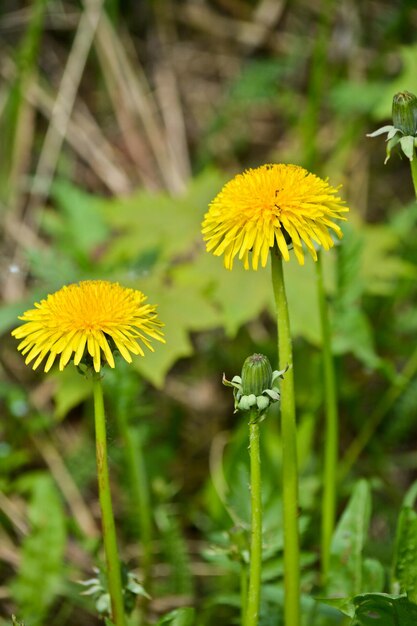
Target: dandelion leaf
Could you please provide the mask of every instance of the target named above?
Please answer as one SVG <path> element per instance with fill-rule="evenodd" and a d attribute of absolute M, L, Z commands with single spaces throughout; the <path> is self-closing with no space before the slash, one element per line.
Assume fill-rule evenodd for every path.
<path fill-rule="evenodd" d="M 170 612 L 164 616 L 157 622 L 157 626 L 193 626 L 195 619 L 195 610 L 190 607 L 181 607 L 183 608 L 176 609 Z"/>
<path fill-rule="evenodd" d="M 120 198 L 102 201 L 103 214 L 110 227 L 117 230 L 117 239 L 108 250 L 106 258 L 113 262 L 128 261 L 136 258 L 140 251 L 156 249 L 160 260 L 171 263 L 178 254 L 177 263 L 184 256 L 191 262 L 198 248 L 203 248 L 200 230 L 202 220 L 209 203 L 217 192 L 222 183 L 220 175 L 211 171 L 203 174 L 193 180 L 183 194 L 175 196 L 162 192 L 156 193 L 140 191 L 127 198 Z"/>
<path fill-rule="evenodd" d="M 272 306 L 272 292 L 268 269 L 262 272 L 245 271 L 240 262 L 236 263 L 232 271 L 227 271 L 223 266 L 223 260 L 203 252 L 191 263 L 178 267 L 175 273 L 176 283 L 191 290 L 197 289 L 214 308 L 218 314 L 216 325 L 223 326 L 227 335 L 233 337 L 241 326 Z"/>
<path fill-rule="evenodd" d="M 362 553 L 368 530 L 370 515 L 370 492 L 369 485 L 365 480 L 361 480 L 356 485 L 346 508 L 338 524 L 333 537 L 331 547 L 330 568 L 326 593 L 329 597 L 344 598 L 351 597 L 362 591 L 363 574 Z"/>
<path fill-rule="evenodd" d="M 146 351 L 146 358 L 134 358 L 134 367 L 156 386 L 162 386 L 166 373 L 178 359 L 191 355 L 194 349 L 190 339 L 190 332 L 207 330 L 221 324 L 218 315 L 212 304 L 200 293 L 179 285 L 164 289 L 163 284 L 153 281 L 144 281 L 140 284 L 146 294 L 149 302 L 158 303 L 158 317 L 165 325 L 163 329 L 166 343 L 157 346 L 154 352 Z"/>
<path fill-rule="evenodd" d="M 370 368 L 374 369 L 380 365 L 380 359 L 375 351 L 372 331 L 370 323 L 361 306 L 363 295 L 365 291 L 365 284 L 362 274 L 362 256 L 365 246 L 363 236 L 359 236 L 354 230 L 352 226 L 348 226 L 345 230 L 344 240 L 339 250 L 337 269 L 337 288 L 335 296 L 333 322 L 333 329 L 334 337 L 333 344 L 335 352 L 341 354 L 351 352 L 361 361 Z"/>
<path fill-rule="evenodd" d="M 109 238 L 109 229 L 104 220 L 101 209 L 101 199 L 93 195 L 86 193 L 67 181 L 62 180 L 54 183 L 52 190 L 52 197 L 60 210 L 60 214 L 46 212 L 43 218 L 43 228 L 49 231 L 59 243 L 60 248 L 76 254 L 81 260 L 88 257 L 99 245 L 104 243 Z"/>
<path fill-rule="evenodd" d="M 40 626 L 45 623 L 45 618 L 49 608 L 59 592 L 63 579 L 64 571 L 64 553 L 66 537 L 64 512 L 57 490 L 51 478 L 45 475 L 40 475 L 34 480 L 28 514 L 31 527 L 29 533 L 25 538 L 22 546 L 19 573 L 13 581 L 10 588 L 13 599 L 19 607 L 19 612 L 24 621 L 30 620 L 30 626 Z"/>
<path fill-rule="evenodd" d="M 393 596 L 381 593 L 368 593 L 356 596 L 353 600 L 355 611 L 351 626 L 375 626 L 375 624 L 381 624 L 381 626 L 414 626 L 417 622 L 417 606 L 409 601 L 406 596 Z"/>
<path fill-rule="evenodd" d="M 300 266 L 293 257 L 289 262 L 284 264 L 284 275 L 290 315 L 291 321 L 291 330 L 294 336 L 301 336 L 316 345 L 320 345 L 321 341 L 321 337 L 320 322 L 316 286 L 316 268 L 313 260 L 308 257 L 306 257 L 304 266 Z"/>
<path fill-rule="evenodd" d="M 55 419 L 61 420 L 74 408 L 91 397 L 92 389 L 91 379 L 83 380 L 81 385 L 81 377 L 76 367 L 71 366 L 60 372 L 55 370 L 50 376 L 55 382 L 54 400 L 55 408 Z"/>
<path fill-rule="evenodd" d="M 396 535 L 393 570 L 393 575 L 394 583 L 398 584 L 401 593 L 406 593 L 410 601 L 417 604 L 417 514 L 412 507 L 416 496 L 417 484 L 415 482 L 405 497 L 403 505 L 398 519 Z"/>

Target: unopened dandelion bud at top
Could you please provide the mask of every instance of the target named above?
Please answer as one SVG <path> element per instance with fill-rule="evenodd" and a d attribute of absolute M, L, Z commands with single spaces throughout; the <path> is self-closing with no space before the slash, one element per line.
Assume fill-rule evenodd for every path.
<path fill-rule="evenodd" d="M 242 382 L 242 394 L 260 396 L 264 390 L 269 389 L 272 385 L 272 368 L 268 358 L 261 354 L 254 354 L 246 358 L 242 368 L 241 378 Z"/>
<path fill-rule="evenodd" d="M 413 94 L 407 91 L 403 91 L 398 93 L 393 97 L 392 112 L 393 126 L 399 129 L 404 135 L 417 136 L 417 97 Z"/>

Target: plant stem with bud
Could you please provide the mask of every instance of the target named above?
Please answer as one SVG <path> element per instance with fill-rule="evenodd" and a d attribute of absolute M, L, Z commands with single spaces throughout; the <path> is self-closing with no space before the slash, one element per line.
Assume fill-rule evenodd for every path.
<path fill-rule="evenodd" d="M 260 602 L 261 580 L 262 552 L 262 509 L 261 486 L 260 445 L 260 439 L 258 415 L 258 410 L 251 410 L 249 417 L 249 436 L 250 470 L 251 508 L 251 536 L 249 581 L 245 626 L 257 626 L 258 622 Z"/>

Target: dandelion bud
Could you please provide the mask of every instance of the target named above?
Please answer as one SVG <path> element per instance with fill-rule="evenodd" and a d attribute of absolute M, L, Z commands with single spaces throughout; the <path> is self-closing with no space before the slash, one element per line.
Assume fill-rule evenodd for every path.
<path fill-rule="evenodd" d="M 280 371 L 272 371 L 270 363 L 266 356 L 259 354 L 254 354 L 245 360 L 242 370 L 241 376 L 235 376 L 229 382 L 223 374 L 223 384 L 233 388 L 235 412 L 239 410 L 252 412 L 251 422 L 263 420 L 267 410 L 272 403 L 279 401 L 280 397 L 278 385 L 278 379 L 282 378 L 287 369 Z"/>
<path fill-rule="evenodd" d="M 404 135 L 417 136 L 417 97 L 413 94 L 407 91 L 403 91 L 396 94 L 393 98 L 392 110 L 393 126 L 402 131 Z"/>
<path fill-rule="evenodd" d="M 248 395 L 260 396 L 264 390 L 269 389 L 272 385 L 272 367 L 267 357 L 261 354 L 254 354 L 246 359 L 243 365 L 241 378 L 242 380 L 242 392 L 244 396 Z"/>

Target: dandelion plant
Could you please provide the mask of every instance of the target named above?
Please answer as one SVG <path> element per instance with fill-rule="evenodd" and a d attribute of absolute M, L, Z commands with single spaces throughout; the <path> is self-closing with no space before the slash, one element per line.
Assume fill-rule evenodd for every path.
<path fill-rule="evenodd" d="M 316 262 L 317 258 L 316 244 L 327 250 L 334 246 L 333 232 L 338 238 L 342 236 L 341 227 L 333 220 L 343 220 L 347 209 L 337 191 L 326 182 L 298 165 L 267 164 L 254 169 L 250 169 L 236 176 L 226 184 L 210 205 L 203 222 L 202 230 L 207 249 L 217 256 L 223 256 L 225 268 L 232 269 L 236 257 L 243 262 L 245 269 L 265 267 L 270 254 L 272 261 L 272 279 L 277 315 L 279 370 L 289 369 L 280 385 L 281 397 L 281 424 L 283 448 L 283 466 L 282 473 L 284 545 L 284 580 L 285 594 L 284 609 L 285 623 L 292 626 L 300 626 L 300 567 L 298 517 L 298 481 L 293 362 L 290 324 L 283 272 L 282 260 L 289 261 L 292 249 L 299 264 L 304 265 L 305 248 Z"/>
<path fill-rule="evenodd" d="M 126 626 L 121 573 L 110 488 L 107 455 L 107 439 L 101 373 L 104 365 L 115 367 L 114 350 L 118 351 L 127 362 L 132 362 L 132 355 L 145 355 L 141 344 L 154 351 L 150 340 L 164 341 L 161 322 L 157 319 L 155 306 L 147 304 L 145 295 L 137 290 L 122 287 L 118 284 L 100 280 L 90 280 L 66 286 L 35 305 L 34 309 L 27 311 L 19 318 L 25 323 L 12 331 L 12 335 L 21 340 L 17 348 L 26 356 L 25 362 L 36 369 L 46 357 L 43 371 L 48 372 L 59 357 L 59 370 L 63 370 L 72 359 L 76 366 L 83 366 L 83 371 L 92 373 L 95 419 L 97 472 L 108 585 L 111 602 L 111 618 L 116 626 Z"/>

